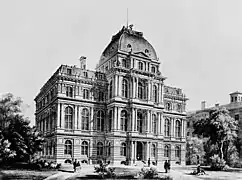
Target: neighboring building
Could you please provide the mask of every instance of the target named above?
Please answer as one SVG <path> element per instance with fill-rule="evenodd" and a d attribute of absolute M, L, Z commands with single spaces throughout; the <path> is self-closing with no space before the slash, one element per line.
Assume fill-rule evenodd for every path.
<path fill-rule="evenodd" d="M 193 125 L 194 123 L 199 120 L 209 118 L 209 114 L 210 110 L 217 107 L 222 108 L 222 107 L 226 108 L 229 112 L 230 116 L 241 123 L 242 121 L 242 93 L 241 93 L 237 91 L 235 92 L 230 94 L 230 102 L 231 103 L 222 105 L 216 104 L 212 107 L 206 108 L 205 101 L 202 101 L 201 106 L 201 110 L 190 112 L 187 113 L 187 137 L 189 137 L 193 136 L 193 130 L 194 132 Z M 242 159 L 242 152 L 240 152 L 240 155 Z"/>
<path fill-rule="evenodd" d="M 47 140 L 44 150 L 41 154 L 43 158 L 52 161 L 62 162 L 68 159 L 77 159 L 83 162 L 96 163 L 100 160 L 108 161 L 112 164 L 119 164 L 123 161 L 127 161 L 132 164 L 142 160 L 147 162 L 149 157 L 151 161 L 163 165 L 165 159 L 170 159 L 172 163 L 178 163 L 185 164 L 186 120 L 186 98 L 181 89 L 165 86 L 164 83 L 165 78 L 159 70 L 160 66 L 160 62 L 152 45 L 143 37 L 143 33 L 132 30 L 132 28 L 123 27 L 117 34 L 113 36 L 111 41 L 105 49 L 97 66 L 96 71 L 86 70 L 86 57 L 80 57 L 80 67 L 73 66 L 61 65 L 57 70 L 41 89 L 39 94 L 35 97 L 36 107 L 36 124 L 40 131 L 42 131 Z"/>

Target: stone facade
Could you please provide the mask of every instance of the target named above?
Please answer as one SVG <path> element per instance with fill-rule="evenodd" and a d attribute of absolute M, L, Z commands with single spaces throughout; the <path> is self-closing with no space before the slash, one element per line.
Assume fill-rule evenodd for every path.
<path fill-rule="evenodd" d="M 80 161 L 90 163 L 96 163 L 100 160 L 108 161 L 112 164 L 119 164 L 123 161 L 133 164 L 141 160 L 147 162 L 148 158 L 154 163 L 163 164 L 164 160 L 170 159 L 173 164 L 177 163 L 185 164 L 186 120 L 186 98 L 181 89 L 164 85 L 165 78 L 159 70 L 160 63 L 155 51 L 149 42 L 145 40 L 142 33 L 132 30 L 132 28 L 123 27 L 117 34 L 113 36 L 111 41 L 102 54 L 95 71 L 86 70 L 86 57 L 80 57 L 80 67 L 73 66 L 61 65 L 41 89 L 39 94 L 35 97 L 36 107 L 36 124 L 40 131 L 42 131 L 47 140 L 44 150 L 41 154 L 43 158 L 52 161 L 63 162 L 67 159 L 77 159 Z"/>

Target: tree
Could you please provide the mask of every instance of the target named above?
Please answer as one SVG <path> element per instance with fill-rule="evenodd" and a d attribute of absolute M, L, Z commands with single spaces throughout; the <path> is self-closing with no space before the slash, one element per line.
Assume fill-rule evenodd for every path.
<path fill-rule="evenodd" d="M 19 98 L 14 98 L 13 94 L 9 93 L 4 95 L 3 95 L 1 99 L 0 100 L 0 129 L 1 127 L 1 123 L 3 128 L 5 126 L 3 125 L 10 122 L 14 117 L 15 116 L 21 112 L 21 108 L 22 100 Z"/>
<path fill-rule="evenodd" d="M 2 146 L 0 149 L 0 154 L 5 154 L 0 157 L 6 159 L 10 157 L 16 161 L 20 161 L 29 162 L 32 156 L 34 156 L 37 152 L 41 151 L 43 147 L 44 139 L 38 130 L 34 127 L 30 127 L 30 121 L 21 114 L 21 108 L 22 100 L 19 98 L 15 98 L 11 93 L 4 95 L 0 101 L 0 122 L 3 122 L 1 138 L 0 139 L 0 145 Z"/>
<path fill-rule="evenodd" d="M 15 151 L 16 151 L 17 156 L 16 154 L 15 160 L 20 161 L 29 162 L 34 155 L 39 151 L 41 151 L 43 147 L 43 143 L 46 142 L 40 133 L 35 127 L 31 128 L 29 125 L 30 122 L 25 119 L 21 116 L 20 115 L 16 115 L 13 120 L 10 124 L 8 128 L 6 128 L 4 136 L 8 139 L 11 144 L 9 148 Z"/>
<path fill-rule="evenodd" d="M 202 120 L 198 120 L 194 125 L 194 133 L 200 135 L 204 137 L 208 137 L 208 139 L 209 143 L 210 143 L 216 147 L 216 153 L 220 155 L 218 156 L 222 159 L 224 159 L 224 153 L 228 151 L 229 149 L 229 145 L 234 144 L 235 141 L 237 137 L 237 132 L 236 134 L 238 123 L 231 116 L 230 118 L 229 112 L 224 108 L 215 108 L 210 111 L 210 115 L 208 119 Z"/>
<path fill-rule="evenodd" d="M 199 137 L 190 137 L 187 139 L 186 148 L 186 155 L 187 163 L 189 164 L 193 164 L 202 163 L 204 160 L 204 154 L 205 154 L 203 146 L 204 140 L 202 139 L 197 138 Z"/>

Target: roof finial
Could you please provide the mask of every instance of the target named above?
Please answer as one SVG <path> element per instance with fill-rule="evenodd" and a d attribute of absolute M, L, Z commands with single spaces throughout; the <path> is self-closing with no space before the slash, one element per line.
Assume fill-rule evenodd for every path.
<path fill-rule="evenodd" d="M 128 7 L 127 10 L 127 26 L 126 26 L 128 29 Z"/>

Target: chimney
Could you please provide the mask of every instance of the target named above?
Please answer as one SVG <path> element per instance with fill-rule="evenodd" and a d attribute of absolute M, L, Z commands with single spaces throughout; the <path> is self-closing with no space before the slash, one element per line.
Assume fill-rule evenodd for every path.
<path fill-rule="evenodd" d="M 216 102 L 215 107 L 219 107 L 219 103 L 217 103 Z"/>
<path fill-rule="evenodd" d="M 206 106 L 206 101 L 202 101 L 201 104 L 201 110 L 205 110 Z"/>
<path fill-rule="evenodd" d="M 82 56 L 79 58 L 80 62 L 80 68 L 82 69 L 86 69 L 86 57 Z"/>

